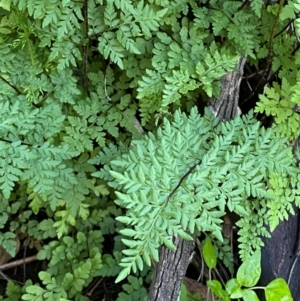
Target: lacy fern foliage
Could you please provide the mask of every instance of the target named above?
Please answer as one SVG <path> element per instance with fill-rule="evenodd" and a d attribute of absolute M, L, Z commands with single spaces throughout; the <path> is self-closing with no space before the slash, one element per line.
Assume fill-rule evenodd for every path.
<path fill-rule="evenodd" d="M 29 279 L 22 288 L 16 283 L 8 282 L 5 300 L 58 300 L 88 300 L 82 291 L 96 276 L 124 278 L 131 270 L 138 270 L 136 277 L 129 277 L 117 300 L 145 300 L 146 293 L 142 286 L 149 280 L 147 266 L 152 258 L 158 260 L 158 247 L 163 244 L 173 249 L 172 235 L 190 239 L 201 231 L 211 236 L 223 262 L 232 270 L 232 255 L 226 238 L 222 243 L 222 218 L 227 208 L 239 214 L 241 257 L 250 248 L 261 245 L 260 235 L 268 235 L 265 224 L 273 228 L 292 211 L 293 201 L 299 206 L 298 180 L 290 167 L 292 160 L 289 148 L 283 147 L 285 140 L 274 138 L 274 131 L 293 140 L 299 131 L 299 118 L 295 109 L 299 102 L 299 54 L 295 30 L 299 30 L 299 0 L 285 1 L 275 29 L 273 24 L 280 7 L 277 2 L 267 6 L 263 0 L 244 1 L 170 0 L 0 0 L 0 228 L 0 244 L 11 256 L 15 256 L 17 236 L 37 250 L 39 259 L 48 260 L 48 269 L 40 274 L 35 285 Z M 274 116 L 274 129 L 265 131 L 249 116 L 222 125 L 207 112 L 201 118 L 194 108 L 189 118 L 179 111 L 156 132 L 163 116 L 170 119 L 177 108 L 188 113 L 193 106 L 204 107 L 209 96 L 218 96 L 221 76 L 229 70 L 234 70 L 238 56 L 247 57 L 248 63 L 263 66 L 265 60 L 271 60 L 272 71 L 277 71 L 281 86 L 274 84 L 265 90 L 256 110 Z M 107 250 L 104 245 L 113 236 L 114 240 Z M 116 189 L 120 206 L 114 204 Z M 293 188 L 284 191 L 283 185 Z M 149 133 L 142 139 L 142 131 Z M 124 269 L 120 274 L 120 261 Z"/>
<path fill-rule="evenodd" d="M 128 227 L 120 232 L 126 237 L 122 241 L 128 248 L 122 252 L 127 256 L 120 261 L 123 269 L 116 281 L 125 278 L 132 270 L 143 269 L 143 262 L 150 266 L 152 258 L 158 262 L 158 247 L 163 244 L 172 249 L 176 248 L 171 240 L 173 235 L 186 239 L 193 239 L 191 234 L 205 232 L 213 238 L 222 241 L 222 221 L 226 208 L 240 216 L 241 220 L 254 218 L 256 212 L 273 200 L 273 196 L 267 190 L 268 181 L 274 173 L 283 178 L 287 175 L 294 175 L 292 150 L 284 145 L 284 141 L 276 139 L 273 130 L 266 130 L 250 115 L 221 124 L 207 109 L 202 118 L 194 107 L 189 116 L 177 110 L 171 122 L 165 118 L 163 125 L 155 135 L 150 133 L 141 140 L 135 140 L 132 147 L 117 160 L 111 162 L 111 175 L 114 179 L 110 184 L 116 188 L 117 204 L 127 209 L 126 215 L 116 218 Z M 250 231 L 239 230 L 244 242 L 241 246 L 241 255 L 260 246 L 259 234 L 268 235 L 263 225 L 255 222 Z M 265 223 L 269 223 L 268 218 L 264 218 Z"/>

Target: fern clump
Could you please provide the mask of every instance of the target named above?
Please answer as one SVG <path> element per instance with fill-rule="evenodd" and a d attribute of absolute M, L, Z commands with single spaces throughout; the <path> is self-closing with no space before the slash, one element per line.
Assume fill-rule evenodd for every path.
<path fill-rule="evenodd" d="M 265 224 L 273 228 L 292 211 L 293 200 L 299 207 L 297 181 L 289 148 L 283 147 L 285 140 L 275 138 L 274 131 L 291 142 L 299 133 L 299 117 L 295 109 L 299 104 L 299 53 L 295 29 L 299 30 L 299 22 L 295 20 L 299 12 L 299 0 L 268 4 L 262 0 L 245 1 L 147 0 L 6 0 L 0 2 L 0 207 L 0 244 L 11 256 L 15 255 L 17 238 L 36 250 L 38 258 L 48 262 L 47 270 L 38 274 L 39 278 L 29 280 L 21 287 L 15 282 L 9 282 L 6 290 L 7 300 L 58 299 L 87 300 L 82 288 L 90 285 L 93 277 L 114 277 L 119 275 L 123 249 L 125 256 L 121 264 L 124 268 L 119 280 L 131 270 L 143 269 L 144 262 L 150 265 L 150 258 L 158 259 L 157 249 L 162 243 L 173 249 L 172 235 L 188 238 L 205 231 L 213 240 L 221 259 L 233 271 L 232 256 L 227 240 L 222 238 L 222 217 L 227 209 L 239 213 L 240 252 L 243 258 L 249 248 L 256 248 L 261 244 L 260 235 L 268 235 Z M 163 126 L 156 132 L 163 115 L 171 119 L 175 110 L 188 111 L 194 106 L 205 108 L 209 96 L 217 97 L 220 90 L 220 79 L 226 72 L 235 70 L 238 57 L 247 58 L 248 64 L 260 67 L 267 65 L 279 78 L 278 84 L 268 86 L 256 110 L 274 116 L 273 130 L 263 130 L 250 115 L 222 125 L 207 112 L 201 118 L 193 108 L 189 117 L 178 111 L 171 123 L 165 119 Z M 144 267 L 143 272 L 128 278 L 117 300 L 144 300 L 148 269 Z M 266 79 L 267 71 L 257 73 Z M 141 139 L 143 131 L 149 134 Z"/>
<path fill-rule="evenodd" d="M 274 56 L 270 65 L 270 74 L 276 75 L 276 80 L 273 80 L 274 76 L 268 79 L 268 82 L 273 81 L 271 85 L 265 85 L 263 95 L 259 96 L 259 101 L 256 106 L 255 112 L 260 112 L 272 117 L 273 121 L 272 126 L 277 129 L 278 135 L 288 138 L 289 142 L 295 140 L 299 135 L 300 129 L 299 102 L 300 88 L 300 75 L 299 71 L 300 63 L 300 54 L 298 50 L 297 37 L 300 28 L 300 24 L 296 16 L 300 11 L 299 0 L 294 1 L 290 1 L 281 8 L 282 4 L 268 7 L 268 11 L 276 16 L 279 10 L 280 14 L 276 17 L 278 25 L 275 32 L 282 32 L 286 30 L 284 38 L 272 40 L 274 44 L 269 46 L 269 57 Z M 287 26 L 288 22 L 292 18 L 294 26 Z"/>
<path fill-rule="evenodd" d="M 240 218 L 240 254 L 243 258 L 248 251 L 261 247 L 260 235 L 267 236 L 266 225 L 271 223 L 272 215 L 269 211 L 269 207 L 276 200 L 270 190 L 277 189 L 273 179 L 275 173 L 277 180 L 288 182 L 296 176 L 291 148 L 285 145 L 286 139 L 277 139 L 273 130 L 264 128 L 254 119 L 252 114 L 236 118 L 230 122 L 222 123 L 207 110 L 202 118 L 194 107 L 188 116 L 180 111 L 176 112 L 172 121 L 165 118 L 163 124 L 155 134 L 149 133 L 143 139 L 133 141 L 133 146 L 119 158 L 111 162 L 111 180 L 110 185 L 116 189 L 116 203 L 127 210 L 125 216 L 120 216 L 116 219 L 125 224 L 126 228 L 120 231 L 125 236 L 122 241 L 128 248 L 122 252 L 127 256 L 120 261 L 123 268 L 117 280 L 125 278 L 132 270 L 143 269 L 143 263 L 151 265 L 151 258 L 158 262 L 158 247 L 164 245 L 172 249 L 176 248 L 171 239 L 173 235 L 190 240 L 193 234 L 204 232 L 213 238 L 222 241 L 222 218 L 227 210 L 237 213 Z M 281 202 L 280 206 L 284 213 L 289 209 L 289 202 Z"/>

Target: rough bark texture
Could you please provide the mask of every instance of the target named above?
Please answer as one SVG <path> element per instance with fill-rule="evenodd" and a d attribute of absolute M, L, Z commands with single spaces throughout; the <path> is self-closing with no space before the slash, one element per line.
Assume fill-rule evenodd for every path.
<path fill-rule="evenodd" d="M 241 113 L 240 108 L 239 110 L 238 103 L 239 95 L 241 79 L 242 79 L 244 65 L 246 60 L 244 58 L 240 58 L 238 62 L 238 67 L 237 65 L 238 72 L 229 72 L 221 78 L 221 91 L 219 99 L 213 98 L 209 99 L 209 105 L 210 109 L 214 114 L 214 115 L 218 117 L 223 121 L 227 121 L 233 118 Z"/>
<path fill-rule="evenodd" d="M 260 284 L 265 286 L 276 278 L 284 278 L 287 283 L 290 277 L 289 285 L 294 301 L 300 301 L 300 258 L 296 257 L 299 226 L 298 224 L 299 220 L 299 209 L 295 208 L 296 215 L 290 215 L 288 220 L 281 222 L 271 234 L 272 235 L 270 239 L 265 238 L 264 241 L 265 245 L 262 249 L 262 273 L 260 281 Z M 264 300 L 264 296 L 261 294 L 261 300 Z M 294 264 L 294 268 L 292 268 Z"/>
<path fill-rule="evenodd" d="M 189 262 L 193 247 L 193 241 L 186 241 L 179 238 L 176 238 L 174 242 L 177 248 L 176 251 L 172 251 L 163 246 L 160 250 L 160 260 L 156 267 L 154 277 L 150 289 L 148 301 L 152 301 L 156 300 L 173 301 L 177 301 L 179 297 L 180 290 L 181 284 L 185 275 Z"/>
<path fill-rule="evenodd" d="M 148 301 L 175 301 L 179 300 L 180 288 L 189 263 L 189 258 L 191 254 L 193 246 L 193 243 L 189 241 L 185 241 L 179 238 L 175 238 L 175 244 L 177 248 L 176 251 L 172 251 L 164 247 L 161 247 L 160 254 L 160 260 L 156 267 L 154 277 L 150 288 Z M 234 72 L 229 72 L 221 78 L 222 85 L 219 99 L 214 98 L 210 99 L 209 104 L 211 111 L 222 120 L 228 120 L 236 116 L 239 112 L 238 104 L 239 88 L 242 76 L 245 59 L 240 58 L 238 62 L 238 73 Z"/>

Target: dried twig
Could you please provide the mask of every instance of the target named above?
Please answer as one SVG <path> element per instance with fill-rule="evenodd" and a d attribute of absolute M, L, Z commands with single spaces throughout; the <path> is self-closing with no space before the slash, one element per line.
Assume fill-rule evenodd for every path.
<path fill-rule="evenodd" d="M 36 260 L 38 260 L 37 259 L 36 255 L 22 259 L 17 260 L 1 265 L 0 266 L 0 272 L 5 270 L 13 268 L 24 264 L 25 263 L 27 264 Z"/>

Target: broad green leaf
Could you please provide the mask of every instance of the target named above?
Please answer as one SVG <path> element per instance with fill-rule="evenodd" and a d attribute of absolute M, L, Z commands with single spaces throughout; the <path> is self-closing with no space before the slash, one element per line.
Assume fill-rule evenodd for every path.
<path fill-rule="evenodd" d="M 250 287 L 254 286 L 258 281 L 260 277 L 261 273 L 261 254 L 260 250 L 258 250 L 252 255 L 247 257 L 246 259 L 239 268 L 237 274 L 237 280 L 238 282 L 241 286 Z"/>
<path fill-rule="evenodd" d="M 281 278 L 277 278 L 271 282 L 266 286 L 265 291 L 266 300 L 269 301 L 292 301 L 293 299 L 289 288 L 285 280 Z"/>

